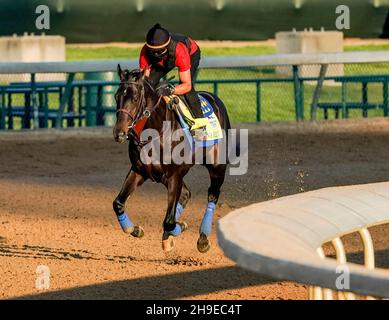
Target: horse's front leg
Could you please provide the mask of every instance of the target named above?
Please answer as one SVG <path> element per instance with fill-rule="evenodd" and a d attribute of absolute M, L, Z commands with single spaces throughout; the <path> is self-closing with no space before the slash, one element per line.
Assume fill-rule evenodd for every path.
<path fill-rule="evenodd" d="M 125 211 L 125 204 L 129 196 L 133 193 L 137 186 L 140 186 L 145 180 L 143 176 L 137 173 L 131 169 L 128 174 L 118 195 L 113 202 L 113 208 L 115 212 L 120 225 L 125 233 L 130 234 L 135 237 L 141 238 L 144 234 L 144 231 L 142 227 L 135 225 L 127 215 Z"/>
<path fill-rule="evenodd" d="M 174 237 L 180 235 L 186 228 L 186 224 L 182 223 L 177 223 L 176 207 L 180 196 L 183 185 L 182 177 L 178 175 L 174 175 L 167 179 L 166 185 L 168 190 L 168 205 L 165 218 L 163 224 L 163 230 L 164 230 L 162 238 L 162 247 L 165 252 L 171 251 L 174 247 Z"/>
<path fill-rule="evenodd" d="M 189 189 L 183 181 L 182 185 L 181 194 L 180 192 L 180 197 L 177 203 L 175 216 L 177 223 L 181 223 L 184 225 L 184 229 L 187 229 L 188 225 L 184 222 L 179 222 L 181 216 L 185 208 L 191 197 L 191 193 Z"/>

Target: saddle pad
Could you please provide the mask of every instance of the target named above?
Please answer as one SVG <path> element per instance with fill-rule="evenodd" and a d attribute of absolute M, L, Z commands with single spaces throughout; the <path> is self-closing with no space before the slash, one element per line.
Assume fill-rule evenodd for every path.
<path fill-rule="evenodd" d="M 201 134 L 201 138 L 197 136 L 193 137 L 190 131 L 190 125 L 186 122 L 193 123 L 193 117 L 187 105 L 179 97 L 179 103 L 176 110 L 180 123 L 189 141 L 193 141 L 200 145 L 204 147 L 213 145 L 218 143 L 223 137 L 223 132 L 218 119 L 214 112 L 213 108 L 209 101 L 200 94 L 198 94 L 200 100 L 201 106 L 202 111 L 204 116 L 208 121 L 207 125 L 203 128 L 198 130 Z"/>

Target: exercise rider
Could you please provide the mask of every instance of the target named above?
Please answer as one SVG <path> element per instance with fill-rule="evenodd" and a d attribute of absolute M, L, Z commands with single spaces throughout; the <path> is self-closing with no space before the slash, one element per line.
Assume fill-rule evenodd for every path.
<path fill-rule="evenodd" d="M 200 47 L 190 38 L 183 35 L 170 32 L 159 24 L 155 24 L 148 32 L 146 38 L 146 43 L 141 50 L 139 62 L 141 71 L 144 71 L 150 82 L 155 86 L 159 83 L 160 79 L 177 66 L 179 74 L 179 85 L 173 86 L 167 83 L 163 83 L 157 87 L 157 92 L 160 96 L 167 97 L 173 94 L 178 95 L 183 95 L 190 108 L 195 121 L 191 128 L 192 131 L 205 126 L 207 121 L 203 116 L 201 109 L 200 101 L 193 84 L 200 60 Z"/>

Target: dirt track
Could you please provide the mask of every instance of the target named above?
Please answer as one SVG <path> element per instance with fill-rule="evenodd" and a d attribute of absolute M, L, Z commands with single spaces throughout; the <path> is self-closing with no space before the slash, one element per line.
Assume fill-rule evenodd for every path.
<path fill-rule="evenodd" d="M 29 133 L 0 133 L 0 297 L 5 298 L 44 298 L 173 299 L 307 299 L 306 287 L 297 284 L 276 281 L 238 269 L 222 255 L 214 234 L 211 239 L 213 246 L 209 253 L 202 255 L 196 251 L 197 232 L 205 204 L 209 178 L 204 168 L 194 168 L 186 180 L 192 191 L 192 199 L 183 215 L 191 228 L 177 240 L 173 254 L 165 255 L 161 248 L 161 225 L 166 205 L 166 196 L 164 187 L 147 182 L 128 202 L 127 211 L 133 219 L 145 228 L 145 237 L 141 239 L 129 238 L 121 232 L 111 207 L 112 202 L 128 169 L 126 146 L 114 143 L 110 129 Z M 220 218 L 235 208 L 255 202 L 327 186 L 384 181 L 389 180 L 389 120 L 343 121 L 318 125 L 305 124 L 245 125 L 249 130 L 249 173 L 241 177 L 228 176 L 215 217 Z M 388 227 L 378 227 L 373 230 L 373 237 L 376 243 L 378 266 L 389 266 L 389 252 Z M 51 272 L 51 287 L 49 291 L 40 292 L 35 289 L 35 270 L 38 265 L 48 265 Z M 349 236 L 347 247 L 354 261 L 361 259 L 359 242 L 355 236 Z"/>

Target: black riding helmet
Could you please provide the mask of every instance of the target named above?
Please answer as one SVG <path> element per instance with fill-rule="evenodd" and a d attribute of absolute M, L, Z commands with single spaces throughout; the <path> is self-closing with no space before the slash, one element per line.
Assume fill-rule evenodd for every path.
<path fill-rule="evenodd" d="M 168 52 L 167 47 L 169 44 L 171 39 L 169 31 L 164 28 L 158 23 L 149 30 L 146 37 L 146 41 L 147 51 L 149 55 L 153 58 L 158 59 L 162 59 L 167 56 Z"/>

